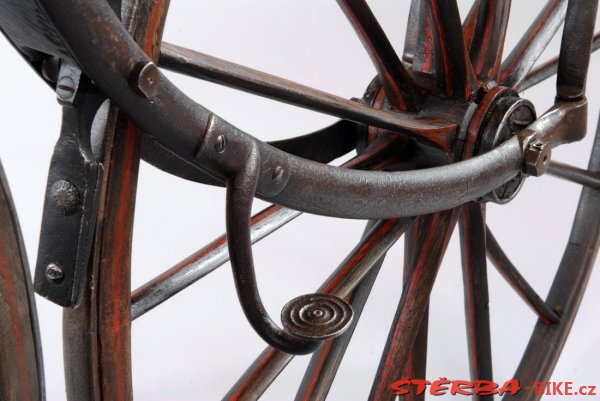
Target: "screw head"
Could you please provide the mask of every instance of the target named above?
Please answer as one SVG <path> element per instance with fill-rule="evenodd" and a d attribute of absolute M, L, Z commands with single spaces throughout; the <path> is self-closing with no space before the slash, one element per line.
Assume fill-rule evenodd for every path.
<path fill-rule="evenodd" d="M 540 176 L 546 172 L 548 168 L 551 156 L 551 147 L 548 142 L 535 137 L 528 145 L 524 157 L 524 164 L 523 169 L 526 174 L 534 176 Z"/>
<path fill-rule="evenodd" d="M 60 78 L 56 86 L 56 93 L 59 99 L 63 101 L 68 101 L 72 99 L 75 93 L 75 83 L 71 77 L 65 76 Z"/>
<path fill-rule="evenodd" d="M 51 263 L 47 265 L 45 272 L 47 278 L 51 281 L 56 283 L 60 283 L 63 279 L 64 277 L 64 273 L 62 269 L 58 264 L 54 263 Z"/>

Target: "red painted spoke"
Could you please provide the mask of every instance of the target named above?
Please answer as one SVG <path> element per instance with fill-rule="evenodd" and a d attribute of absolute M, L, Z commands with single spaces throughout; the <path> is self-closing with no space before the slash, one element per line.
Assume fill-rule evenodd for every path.
<path fill-rule="evenodd" d="M 538 316 L 541 320 L 547 324 L 559 322 L 559 317 L 543 300 L 533 289 L 512 263 L 500 246 L 490 230 L 487 227 L 486 238 L 486 242 L 487 256 L 499 272 L 523 300 Z"/>
<path fill-rule="evenodd" d="M 359 243 L 318 290 L 316 292 L 334 295 L 345 298 L 350 295 L 364 278 L 376 267 L 377 263 L 409 226 L 412 218 L 378 221 L 363 237 Z M 294 356 L 271 348 L 267 347 L 236 383 L 223 399 L 223 401 L 249 401 L 258 399 Z"/>
<path fill-rule="evenodd" d="M 249 367 L 222 400 L 225 401 L 246 401 L 257 400 L 268 388 L 286 366 L 293 359 L 294 355 L 284 353 L 268 346 L 256 359 Z"/>
<path fill-rule="evenodd" d="M 498 76 L 500 67 L 511 4 L 511 0 L 477 0 L 474 6 L 472 13 L 469 14 L 467 28 L 465 35 L 465 40 L 468 44 L 469 52 L 474 71 L 478 79 L 482 81 L 496 80 Z"/>
<path fill-rule="evenodd" d="M 444 94 L 449 97 L 465 99 L 469 98 L 476 84 L 475 76 L 470 62 L 468 53 L 466 49 L 460 17 L 456 0 L 428 0 L 424 3 L 430 11 L 433 25 L 433 33 L 436 68 L 436 74 L 438 85 Z"/>
<path fill-rule="evenodd" d="M 569 0 L 563 33 L 557 73 L 557 96 L 564 100 L 575 100 L 584 96 L 590 57 L 591 56 L 590 49 L 592 44 L 598 4 L 598 0 Z"/>
<path fill-rule="evenodd" d="M 463 23 L 463 33 L 467 49 L 471 48 L 471 45 L 475 32 L 478 20 L 480 7 L 483 0 L 475 0 L 468 14 Z"/>
<path fill-rule="evenodd" d="M 498 81 L 504 86 L 512 87 L 518 89 L 528 73 L 556 33 L 565 18 L 567 4 L 566 0 L 549 0 L 545 7 L 536 18 L 532 24 L 516 46 L 507 58 L 502 64 Z"/>
<path fill-rule="evenodd" d="M 364 0 L 337 0 L 340 6 L 349 20 L 368 53 L 375 66 L 387 97 L 392 105 L 402 110 L 418 110 L 422 101 L 423 91 L 417 86 L 412 77 L 402 63 L 368 5 Z"/>
<path fill-rule="evenodd" d="M 132 314 L 132 319 L 138 318 L 220 267 L 229 260 L 228 248 L 226 235 L 224 234 L 137 289 L 131 294 Z M 392 136 L 382 136 L 377 139 L 362 152 L 342 165 L 347 168 L 370 170 L 385 167 L 389 162 L 393 163 L 401 153 L 397 139 Z M 255 215 L 251 219 L 251 240 L 253 244 L 269 235 L 301 214 L 300 212 L 285 208 L 279 205 L 271 205 Z"/>
<path fill-rule="evenodd" d="M 325 400 L 327 396 L 351 338 L 358 322 L 363 309 L 383 261 L 382 257 L 363 280 L 346 300 L 351 304 L 354 312 L 354 319 L 351 326 L 348 331 L 338 338 L 327 341 L 321 348 L 314 353 L 302 381 L 295 398 L 295 401 L 320 401 Z"/>
<path fill-rule="evenodd" d="M 418 238 L 414 253 L 412 274 L 404 283 L 401 299 L 388 338 L 369 399 L 375 401 L 394 400 L 396 396 L 390 390 L 390 385 L 401 376 L 405 370 L 410 355 L 421 327 L 422 321 L 428 306 L 429 298 L 437 273 L 457 219 L 459 208 L 453 210 L 440 212 L 419 217 Z"/>
<path fill-rule="evenodd" d="M 426 373 L 427 347 L 428 324 L 429 316 L 429 307 L 427 307 L 424 313 L 415 341 L 415 343 L 410 353 L 402 376 L 418 379 L 425 379 Z M 405 237 L 403 282 L 407 282 L 413 273 L 419 250 L 418 245 L 419 234 L 418 232 L 420 224 L 418 218 L 406 232 Z M 404 401 L 423 401 L 426 393 L 418 394 L 415 386 L 410 386 L 410 393 L 405 396 Z"/>
<path fill-rule="evenodd" d="M 486 258 L 486 243 L 485 206 L 478 203 L 470 203 L 463 206 L 459 225 L 461 241 L 461 252 L 462 260 L 467 328 L 468 352 L 471 377 L 471 381 L 482 380 L 492 380 L 492 360 L 489 315 L 489 306 Z M 475 400 L 493 400 L 493 396 L 473 395 Z"/>

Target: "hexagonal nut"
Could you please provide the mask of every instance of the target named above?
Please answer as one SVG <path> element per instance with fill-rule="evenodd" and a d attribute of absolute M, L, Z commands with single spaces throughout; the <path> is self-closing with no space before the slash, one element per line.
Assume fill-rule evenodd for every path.
<path fill-rule="evenodd" d="M 523 169 L 524 173 L 533 176 L 540 176 L 547 171 L 551 157 L 551 145 L 546 141 L 536 138 L 531 141 L 525 150 Z"/>

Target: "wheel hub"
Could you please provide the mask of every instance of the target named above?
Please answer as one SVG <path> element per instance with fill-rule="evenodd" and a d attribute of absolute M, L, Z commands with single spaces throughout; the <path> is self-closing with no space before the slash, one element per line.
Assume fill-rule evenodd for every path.
<path fill-rule="evenodd" d="M 484 97 L 476 114 L 483 115 L 483 118 L 473 119 L 468 133 L 473 136 L 467 140 L 463 154 L 463 158 L 467 158 L 472 155 L 477 156 L 492 150 L 532 123 L 536 118 L 535 108 L 531 102 L 518 96 L 514 91 L 504 88 L 498 88 L 494 93 L 490 93 L 490 101 Z M 525 176 L 521 173 L 514 178 L 494 191 L 483 196 L 481 200 L 503 204 L 508 202 L 514 198 L 522 186 Z"/>
<path fill-rule="evenodd" d="M 482 88 L 474 103 L 457 104 L 456 100 L 431 98 L 417 117 L 448 119 L 454 120 L 459 127 L 454 146 L 451 154 L 443 154 L 437 150 L 428 149 L 424 151 L 419 145 L 413 148 L 414 168 L 424 167 L 468 159 L 491 151 L 536 120 L 536 112 L 532 102 L 519 97 L 517 92 L 509 88 L 498 86 L 488 89 Z M 526 175 L 520 174 L 514 178 L 478 200 L 485 202 L 489 201 L 501 204 L 507 203 L 514 198 L 522 186 Z M 392 110 L 377 78 L 371 82 L 361 101 L 376 109 Z M 365 144 L 371 144 L 383 135 L 395 135 L 387 131 L 369 125 L 365 132 Z M 359 147 L 359 151 L 364 150 L 364 144 Z"/>

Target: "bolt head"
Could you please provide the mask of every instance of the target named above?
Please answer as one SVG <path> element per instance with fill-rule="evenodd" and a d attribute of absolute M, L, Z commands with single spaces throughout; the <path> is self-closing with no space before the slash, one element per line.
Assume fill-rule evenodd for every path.
<path fill-rule="evenodd" d="M 532 176 L 540 176 L 547 171 L 551 157 L 551 145 L 546 141 L 538 139 L 533 139 L 529 144 L 526 149 L 524 157 L 524 164 L 523 168 L 525 173 Z"/>
<path fill-rule="evenodd" d="M 63 279 L 64 277 L 64 273 L 62 269 L 58 264 L 54 263 L 50 263 L 46 268 L 46 269 L 45 273 L 47 278 L 51 281 L 56 283 L 60 283 Z"/>

